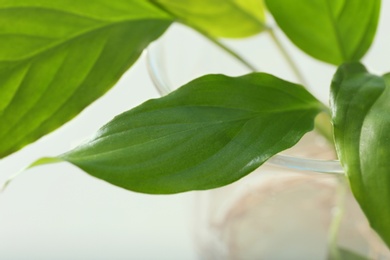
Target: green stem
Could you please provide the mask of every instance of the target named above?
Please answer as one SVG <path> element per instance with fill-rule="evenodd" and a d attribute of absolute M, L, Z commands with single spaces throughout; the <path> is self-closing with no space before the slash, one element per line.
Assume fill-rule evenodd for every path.
<path fill-rule="evenodd" d="M 333 128 L 331 124 L 330 112 L 324 104 L 324 112 L 318 115 L 315 121 L 315 130 L 324 137 L 330 144 L 334 146 L 333 133 Z M 300 71 L 298 67 L 292 58 L 271 29 L 267 30 L 270 33 L 271 37 L 282 54 L 288 64 L 302 85 L 307 88 L 308 84 L 303 75 Z M 213 37 L 199 29 L 196 29 L 198 32 L 215 44 L 220 47 L 228 53 L 235 58 L 249 69 L 253 71 L 257 71 L 256 68 L 237 53 Z"/>
<path fill-rule="evenodd" d="M 309 85 L 307 81 L 293 59 L 288 52 L 281 42 L 272 29 L 268 30 L 269 35 L 270 34 L 271 38 L 277 47 L 298 80 L 305 88 L 309 89 Z M 325 137 L 325 138 L 330 144 L 334 145 L 333 134 L 333 128 L 331 124 L 330 112 L 329 109 L 325 109 L 323 113 L 319 114 L 315 121 L 315 130 L 320 134 Z M 328 107 L 324 105 L 324 109 Z"/>
<path fill-rule="evenodd" d="M 289 66 L 292 70 L 295 75 L 301 84 L 305 86 L 307 88 L 309 87 L 308 83 L 300 70 L 293 59 L 288 52 L 281 42 L 272 29 L 269 29 L 268 32 L 270 34 L 271 38 L 280 52 L 283 56 Z"/>
<path fill-rule="evenodd" d="M 208 34 L 202 31 L 197 29 L 197 31 L 209 40 L 221 48 L 235 58 L 250 70 L 254 72 L 258 71 L 255 66 L 254 66 L 233 50 L 228 47 L 221 42 L 216 39 Z"/>
<path fill-rule="evenodd" d="M 347 184 L 344 177 L 340 177 L 342 178 L 338 178 L 338 185 L 336 197 L 337 201 L 334 210 L 329 230 L 328 236 L 328 240 L 329 252 L 332 259 L 337 260 L 341 260 L 341 257 L 339 253 L 338 246 L 338 237 L 342 220 L 344 215 L 346 201 L 347 189 Z"/>
<path fill-rule="evenodd" d="M 255 66 L 254 66 L 233 50 L 219 41 L 217 39 L 201 29 L 193 25 L 188 23 L 184 20 L 178 17 L 173 13 L 155 0 L 149 0 L 149 2 L 164 11 L 175 19 L 175 21 L 181 23 L 186 26 L 194 29 L 199 33 L 212 42 L 224 50 L 236 59 L 250 70 L 254 72 L 258 71 L 257 70 Z"/>
<path fill-rule="evenodd" d="M 315 130 L 327 140 L 329 144 L 333 147 L 334 151 L 335 151 L 333 132 L 333 127 L 331 123 L 330 111 L 326 111 L 319 114 L 318 115 L 315 119 Z"/>
<path fill-rule="evenodd" d="M 254 72 L 258 71 L 255 66 L 250 63 L 236 52 L 206 32 L 199 28 L 193 25 L 189 24 L 185 21 L 179 18 L 163 6 L 154 0 L 148 0 L 153 4 L 170 15 L 175 18 L 175 21 L 194 29 L 199 33 L 212 42 L 218 46 L 229 54 L 250 70 Z M 270 35 L 275 44 L 285 59 L 287 63 L 302 85 L 308 88 L 308 84 L 306 80 L 296 64 L 274 32 L 271 28 L 266 27 L 266 30 Z M 333 144 L 333 138 L 332 127 L 330 123 L 330 115 L 329 111 L 325 109 L 327 116 L 320 116 L 316 119 L 315 126 L 316 130 L 328 140 L 330 144 Z"/>

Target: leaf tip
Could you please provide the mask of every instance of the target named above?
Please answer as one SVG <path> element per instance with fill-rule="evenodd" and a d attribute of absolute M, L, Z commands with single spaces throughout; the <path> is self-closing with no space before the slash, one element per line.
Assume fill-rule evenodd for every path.
<path fill-rule="evenodd" d="M 0 194 L 3 193 L 14 179 L 23 173 L 27 170 L 34 167 L 41 165 L 50 164 L 61 162 L 63 162 L 63 160 L 61 158 L 57 157 L 44 157 L 38 159 L 26 167 L 17 172 L 16 173 L 9 176 L 0 188 Z"/>

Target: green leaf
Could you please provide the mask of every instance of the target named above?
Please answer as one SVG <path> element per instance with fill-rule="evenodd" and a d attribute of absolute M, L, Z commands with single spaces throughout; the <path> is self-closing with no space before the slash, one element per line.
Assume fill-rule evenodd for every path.
<path fill-rule="evenodd" d="M 340 247 L 338 248 L 337 249 L 337 257 L 335 257 L 329 256 L 328 260 L 369 260 L 369 258 L 361 255 L 357 253 L 341 247 Z"/>
<path fill-rule="evenodd" d="M 287 82 L 267 74 L 256 73 L 236 78 L 219 75 L 204 76 L 191 82 L 174 92 L 162 98 L 149 101 L 125 113 L 118 116 L 101 129 L 92 140 L 59 157 L 77 166 L 93 176 L 129 190 L 155 194 L 165 194 L 214 188 L 231 183 L 253 171 L 273 155 L 294 145 L 304 134 L 313 128 L 314 118 L 323 106 L 301 86 Z"/>
<path fill-rule="evenodd" d="M 390 149 L 389 141 L 390 137 L 390 75 L 380 77 L 368 73 L 364 66 L 359 63 L 349 63 L 340 67 L 334 77 L 331 89 L 331 101 L 336 145 L 339 157 L 348 177 L 352 191 L 372 226 L 388 245 L 390 245 Z"/>
<path fill-rule="evenodd" d="M 48 0 L 33 1 L 27 0 L 0 0 L 0 159 L 54 130 L 75 116 L 88 105 L 101 96 L 114 85 L 121 76 L 136 60 L 146 46 L 164 32 L 171 22 L 165 13 L 143 0 L 96 0 L 92 1 Z"/>
<path fill-rule="evenodd" d="M 206 33 L 214 37 L 218 37 L 237 38 L 249 36 L 259 33 L 265 28 L 265 15 L 263 1 L 255 0 L 150 0 L 150 2 L 154 3 L 161 8 L 168 11 L 180 21 L 188 25 Z"/>
<path fill-rule="evenodd" d="M 357 61 L 362 58 L 369 48 L 375 35 L 378 21 L 381 2 L 380 0 L 304 0 L 266 0 L 267 6 L 279 26 L 294 44 L 302 50 L 313 57 L 326 62 L 337 65 L 347 61 Z"/>

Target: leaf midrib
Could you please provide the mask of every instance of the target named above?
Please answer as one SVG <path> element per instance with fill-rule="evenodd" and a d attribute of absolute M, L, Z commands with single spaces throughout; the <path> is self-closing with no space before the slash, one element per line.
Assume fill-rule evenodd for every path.
<path fill-rule="evenodd" d="M 366 23 L 364 32 L 361 36 L 359 40 L 358 46 L 360 47 L 356 48 L 355 49 L 355 50 L 352 57 L 355 58 L 361 52 L 363 45 L 361 43 L 364 39 L 368 33 L 371 28 L 373 21 L 370 19 L 368 23 Z M 372 10 L 371 11 L 371 15 L 372 17 L 375 13 L 375 9 L 376 10 L 375 6 L 371 5 Z"/>
<path fill-rule="evenodd" d="M 45 11 L 61 13 L 63 14 L 76 16 L 81 18 L 86 19 L 93 20 L 97 22 L 108 22 L 108 21 L 89 16 L 82 14 L 77 13 L 63 10 L 54 8 L 43 7 L 33 6 L 10 6 L 8 7 L 0 7 L 0 11 L 15 10 L 25 10 L 32 9 Z"/>
<path fill-rule="evenodd" d="M 206 125 L 203 127 L 211 126 L 209 125 L 228 123 L 234 122 L 242 120 L 247 120 L 247 121 L 263 116 L 269 116 L 273 114 L 283 114 L 287 112 L 289 113 L 291 112 L 306 111 L 311 110 L 313 109 L 305 108 L 299 108 L 295 109 L 292 109 L 287 111 L 283 110 L 270 112 L 249 111 L 252 113 L 251 115 L 231 120 L 225 120 L 206 122 L 208 121 L 202 122 L 188 122 L 160 124 L 154 125 L 150 125 L 135 127 L 128 129 L 127 129 L 113 133 L 108 134 L 104 134 L 91 141 L 92 142 L 97 142 L 97 141 L 112 137 L 112 136 L 121 134 L 138 129 L 145 127 L 156 126 L 167 126 L 173 124 L 179 125 L 188 124 L 188 125 L 195 124 L 199 124 Z M 217 107 L 220 108 L 225 109 L 222 107 Z M 243 109 L 238 109 L 241 110 Z"/>
<path fill-rule="evenodd" d="M 95 27 L 89 27 L 88 30 L 85 30 L 71 36 L 55 43 L 46 48 L 42 49 L 39 51 L 30 55 L 30 56 L 21 59 L 13 60 L 2 60 L 2 62 L 13 62 L 21 64 L 21 63 L 30 62 L 30 63 L 39 58 L 46 53 L 51 51 L 64 45 L 70 44 L 70 43 L 79 39 L 79 38 L 86 37 L 90 34 L 92 34 L 102 30 L 106 30 L 108 28 L 116 26 L 120 26 L 122 24 L 130 23 L 134 21 L 141 21 L 146 20 L 150 21 L 155 20 L 161 20 L 154 18 L 152 19 L 129 19 L 111 22 L 102 23 Z M 0 114 L 0 119 L 2 115 L 6 109 L 4 109 Z M 11 101 L 9 104 L 12 104 L 12 99 Z M 160 19 L 163 20 L 169 20 L 167 19 Z M 18 89 L 21 87 L 19 85 Z"/>
<path fill-rule="evenodd" d="M 180 171 L 169 175 L 169 177 L 183 175 L 186 171 L 187 170 L 191 168 L 198 168 L 202 166 L 200 165 L 208 162 L 206 161 L 210 161 L 213 158 L 218 155 L 225 149 L 227 145 L 233 141 L 240 133 L 247 123 L 248 125 L 249 119 L 240 129 L 235 135 L 235 136 L 231 138 L 225 146 L 221 148 L 211 156 L 202 162 L 192 166 L 185 170 Z M 261 164 L 265 162 L 267 159 L 271 157 L 266 154 L 272 154 L 272 149 L 275 147 L 279 144 L 284 142 L 288 135 L 288 133 L 281 138 L 277 140 L 276 140 L 274 144 L 269 146 L 267 150 L 263 150 L 263 152 L 262 153 L 266 155 L 262 161 L 261 159 Z M 262 128 L 262 132 L 266 132 L 270 130 L 266 129 L 272 125 L 270 124 L 266 125 L 263 130 Z M 258 138 L 253 142 L 252 147 L 254 143 L 256 145 L 258 144 L 257 140 L 260 138 Z M 301 121 L 300 120 L 296 120 L 294 124 L 299 124 L 297 123 Z M 247 147 L 247 150 L 251 150 L 253 148 L 251 147 Z M 300 116 L 302 119 L 304 116 L 303 112 Z M 263 138 L 262 136 L 260 139 Z"/>
<path fill-rule="evenodd" d="M 226 1 L 232 6 L 237 9 L 241 11 L 241 12 L 245 14 L 252 20 L 259 25 L 263 27 L 266 27 L 266 24 L 260 21 L 252 14 L 248 12 L 235 2 L 231 0 Z"/>
<path fill-rule="evenodd" d="M 67 103 L 68 100 L 73 97 L 73 96 L 78 89 L 78 87 L 82 86 L 85 80 L 88 76 L 93 68 L 93 66 L 91 66 L 90 70 L 86 73 L 83 79 L 79 85 L 71 91 L 69 96 L 62 100 L 60 106 L 53 110 L 51 115 L 42 122 L 40 123 L 42 124 L 44 123 L 50 118 Z M 37 105 L 47 92 L 51 90 L 50 86 L 52 85 L 51 81 L 44 90 L 40 93 L 40 97 L 28 108 L 32 109 L 37 106 Z M 2 137 L 6 137 L 12 129 L 12 127 L 22 120 L 27 116 L 28 116 L 27 109 L 24 114 L 21 115 L 19 119 L 12 124 L 11 127 L 9 125 L 8 131 L 4 132 L 4 134 L 0 134 L 0 138 Z M 17 138 L 16 141 L 20 141 L 24 139 L 30 133 L 25 133 L 24 135 L 18 136 L 18 140 Z M 61 65 L 54 75 L 53 74 L 53 79 L 55 79 L 56 75 L 60 72 L 62 64 L 66 60 L 66 56 L 61 64 Z M 98 60 L 104 49 L 105 44 L 104 46 L 100 49 L 99 54 L 96 59 L 97 60 Z M 0 115 L 0 119 L 2 117 L 1 116 L 2 112 Z M 36 127 L 32 129 L 36 129 L 38 127 Z"/>
<path fill-rule="evenodd" d="M 241 118 L 233 120 L 217 122 L 212 122 L 204 124 L 198 127 L 191 128 L 175 132 L 172 132 L 166 135 L 151 139 L 143 142 L 128 146 L 120 147 L 106 151 L 99 152 L 82 156 L 76 156 L 76 161 L 81 161 L 84 159 L 99 156 L 103 154 L 108 154 L 113 153 L 118 151 L 135 147 L 139 146 L 143 146 L 148 143 L 154 142 L 163 139 L 168 138 L 174 135 L 180 134 L 210 127 L 220 124 L 226 124 L 234 122 L 247 121 L 255 119 L 251 117 Z M 137 128 L 132 128 L 134 129 L 130 129 L 112 134 L 102 137 L 96 139 L 88 142 L 88 146 L 91 146 L 95 143 L 104 141 L 103 139 L 111 138 L 114 134 L 115 135 L 136 129 Z M 71 152 L 58 156 L 65 159 L 68 158 L 72 158 L 72 150 Z M 69 157 L 65 156 L 70 153 Z M 74 160 L 70 159 L 71 163 Z M 77 148 L 75 150 L 77 153 Z"/>
<path fill-rule="evenodd" d="M 94 29 L 95 30 L 90 30 L 83 34 L 79 34 L 74 36 L 74 37 L 67 38 L 67 40 L 61 42 L 43 50 L 37 54 L 32 56 L 25 59 L 19 60 L 20 63 L 28 61 L 31 63 L 34 59 L 38 59 L 41 55 L 61 46 L 64 44 L 68 44 L 71 42 L 76 40 L 81 37 L 85 37 L 86 35 L 98 32 L 98 31 L 106 29 L 110 27 L 111 26 L 115 26 L 119 24 L 115 23 L 113 24 L 107 24 L 106 26 L 102 26 Z M 6 107 L 0 114 L 0 119 L 2 115 L 6 111 Z M 13 103 L 14 97 L 9 104 L 9 105 Z M 128 21 L 123 21 L 123 23 L 130 22 Z M 4 134 L 5 135 L 0 135 L 0 137 L 2 137 L 6 135 Z M 18 89 L 21 88 L 19 84 Z M 10 128 L 7 133 L 12 129 Z M 39 100 L 38 98 L 37 103 Z"/>
<path fill-rule="evenodd" d="M 149 2 L 157 8 L 165 12 L 169 15 L 173 16 L 177 21 L 189 26 L 199 31 L 203 32 L 203 30 L 194 25 L 186 19 L 185 20 L 179 17 L 168 9 L 162 4 L 159 3 L 154 0 L 149 0 Z M 257 24 L 262 27 L 266 27 L 266 24 L 260 21 L 253 15 L 249 13 L 239 5 L 231 0 L 227 0 L 227 4 L 231 5 L 234 9 L 237 9 L 244 14 L 251 20 L 255 22 Z M 199 15 L 203 15 L 201 14 L 196 14 Z"/>
<path fill-rule="evenodd" d="M 336 41 L 339 47 L 339 50 L 342 60 L 347 60 L 347 56 L 342 40 L 340 33 L 337 26 L 335 17 L 334 17 L 332 12 L 330 0 L 325 0 L 326 2 L 327 8 L 329 15 L 329 19 L 331 23 L 331 26 L 335 35 Z"/>
<path fill-rule="evenodd" d="M 104 30 L 110 27 L 118 26 L 135 21 L 143 21 L 164 20 L 169 21 L 169 19 L 159 18 L 143 18 L 141 19 L 128 19 L 120 20 L 112 22 L 106 21 L 101 20 L 99 25 L 98 23 L 96 27 L 90 27 L 87 29 L 74 34 L 69 37 L 60 40 L 48 45 L 48 47 L 40 49 L 36 52 L 24 57 L 18 59 L 0 60 L 3 62 L 22 62 L 27 60 L 31 60 L 40 56 L 50 51 L 63 45 L 65 45 L 82 37 L 85 37 L 90 34 L 95 33 L 99 31 Z M 66 13 L 71 15 L 74 13 Z M 98 21 L 100 20 L 95 20 Z M 24 34 L 19 34 L 22 35 Z"/>
<path fill-rule="evenodd" d="M 138 115 L 144 113 L 146 113 L 153 112 L 158 110 L 160 112 L 164 110 L 174 109 L 187 108 L 213 108 L 220 109 L 233 110 L 242 111 L 250 113 L 259 114 L 270 113 L 268 114 L 278 113 L 282 113 L 293 112 L 303 110 L 318 110 L 318 107 L 312 104 L 307 104 L 305 107 L 304 105 L 300 106 L 292 106 L 288 108 L 282 109 L 265 109 L 255 110 L 247 109 L 239 107 L 234 107 L 214 105 L 200 104 L 195 104 L 193 105 L 184 105 L 168 107 L 160 107 L 156 109 L 148 110 L 144 111 L 140 111 L 136 113 Z"/>

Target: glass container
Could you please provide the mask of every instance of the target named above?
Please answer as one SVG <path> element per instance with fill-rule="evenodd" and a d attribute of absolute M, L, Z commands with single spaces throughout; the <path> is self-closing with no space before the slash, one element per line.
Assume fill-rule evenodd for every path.
<path fill-rule="evenodd" d="M 305 135 L 296 146 L 275 156 L 255 171 L 233 184 L 213 190 L 197 192 L 194 214 L 195 223 L 194 228 L 195 238 L 199 251 L 200 259 L 332 259 L 334 250 L 341 248 L 374 259 L 390 259 L 390 252 L 377 235 L 371 229 L 364 215 L 351 193 L 345 180 L 342 167 L 336 157 L 333 147 L 320 135 L 312 132 Z M 234 57 L 202 36 L 184 26 L 173 25 L 164 36 L 148 48 L 146 58 L 150 76 L 160 94 L 164 95 L 193 79 L 205 74 L 218 73 L 235 76 L 252 72 Z M 224 41 L 220 42 L 254 65 L 258 71 L 266 72 L 290 81 L 303 83 L 315 95 L 325 103 L 328 98 L 328 86 L 335 68 L 315 61 L 296 50 L 276 29 L 274 34 L 265 33 L 246 39 Z"/>

